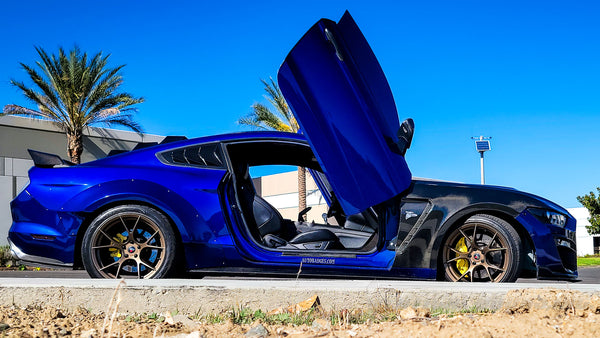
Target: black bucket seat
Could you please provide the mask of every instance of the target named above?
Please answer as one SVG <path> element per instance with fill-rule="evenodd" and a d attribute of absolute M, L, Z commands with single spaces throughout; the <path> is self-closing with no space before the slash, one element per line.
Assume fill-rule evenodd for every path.
<path fill-rule="evenodd" d="M 249 174 L 248 167 L 242 169 L 242 173 L 238 178 L 238 192 L 240 200 L 243 204 L 242 211 L 251 228 L 250 230 L 254 237 L 268 247 L 286 247 L 300 249 L 337 249 L 342 248 L 338 238 L 332 231 L 325 229 L 319 229 L 301 232 L 298 232 L 293 221 L 284 219 L 281 215 L 278 210 L 257 194 Z"/>

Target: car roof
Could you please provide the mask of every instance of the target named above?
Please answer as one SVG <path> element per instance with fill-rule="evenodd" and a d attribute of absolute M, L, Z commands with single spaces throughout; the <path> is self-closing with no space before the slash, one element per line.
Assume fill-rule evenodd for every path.
<path fill-rule="evenodd" d="M 132 156 L 144 156 L 149 153 L 152 154 L 171 149 L 189 146 L 197 144 L 217 142 L 222 142 L 226 143 L 240 141 L 246 142 L 271 140 L 276 141 L 290 141 L 306 143 L 306 140 L 302 134 L 273 131 L 250 131 L 244 132 L 230 133 L 206 136 L 160 144 L 123 152 L 115 155 L 109 156 L 93 161 L 84 163 L 79 166 L 104 164 L 121 161 Z"/>

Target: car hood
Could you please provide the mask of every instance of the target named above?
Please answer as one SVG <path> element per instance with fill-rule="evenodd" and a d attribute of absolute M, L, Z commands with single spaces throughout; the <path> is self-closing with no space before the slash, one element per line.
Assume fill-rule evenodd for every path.
<path fill-rule="evenodd" d="M 529 207 L 542 208 L 556 211 L 566 215 L 570 215 L 568 211 L 563 207 L 549 200 L 534 194 L 519 190 L 511 187 L 488 185 L 471 184 L 456 182 L 444 181 L 432 179 L 414 178 L 415 187 L 428 187 L 424 189 L 414 189 L 413 191 L 419 190 L 420 192 L 427 191 L 428 193 L 423 194 L 422 198 L 430 198 L 435 196 L 425 196 L 432 193 L 435 195 L 439 194 L 438 190 L 443 191 L 441 194 L 445 196 L 465 196 L 469 199 L 467 203 L 479 203 L 483 202 L 500 203 L 510 207 L 519 213 Z M 439 189 L 431 189 L 436 186 Z"/>
<path fill-rule="evenodd" d="M 351 16 L 347 11 L 338 23 L 325 19 L 318 21 L 301 39 L 287 56 L 278 73 L 279 86 L 331 185 L 335 196 L 346 214 L 354 214 L 400 194 L 410 186 L 411 174 L 403 155 L 406 147 L 402 148 L 402 142 L 398 136 L 400 125 L 394 100 L 387 80 L 376 58 L 363 35 Z"/>

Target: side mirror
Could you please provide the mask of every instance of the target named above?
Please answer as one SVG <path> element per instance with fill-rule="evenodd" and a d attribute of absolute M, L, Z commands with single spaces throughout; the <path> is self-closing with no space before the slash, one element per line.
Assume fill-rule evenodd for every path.
<path fill-rule="evenodd" d="M 414 132 L 414 122 L 411 118 L 407 118 L 407 119 L 403 121 L 398 132 L 398 140 L 397 144 L 401 155 L 404 156 L 407 150 L 411 145 Z"/>

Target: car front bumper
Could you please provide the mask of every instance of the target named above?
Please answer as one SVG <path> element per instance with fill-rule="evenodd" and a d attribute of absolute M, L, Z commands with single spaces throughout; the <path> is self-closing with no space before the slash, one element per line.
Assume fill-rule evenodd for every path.
<path fill-rule="evenodd" d="M 541 222 L 533 215 L 529 211 L 525 210 L 516 218 L 530 234 L 535 250 L 535 261 L 537 268 L 537 275 L 538 279 L 574 280 L 578 279 L 577 264 L 577 253 L 575 237 L 576 220 L 570 215 L 564 228 L 547 224 Z"/>

